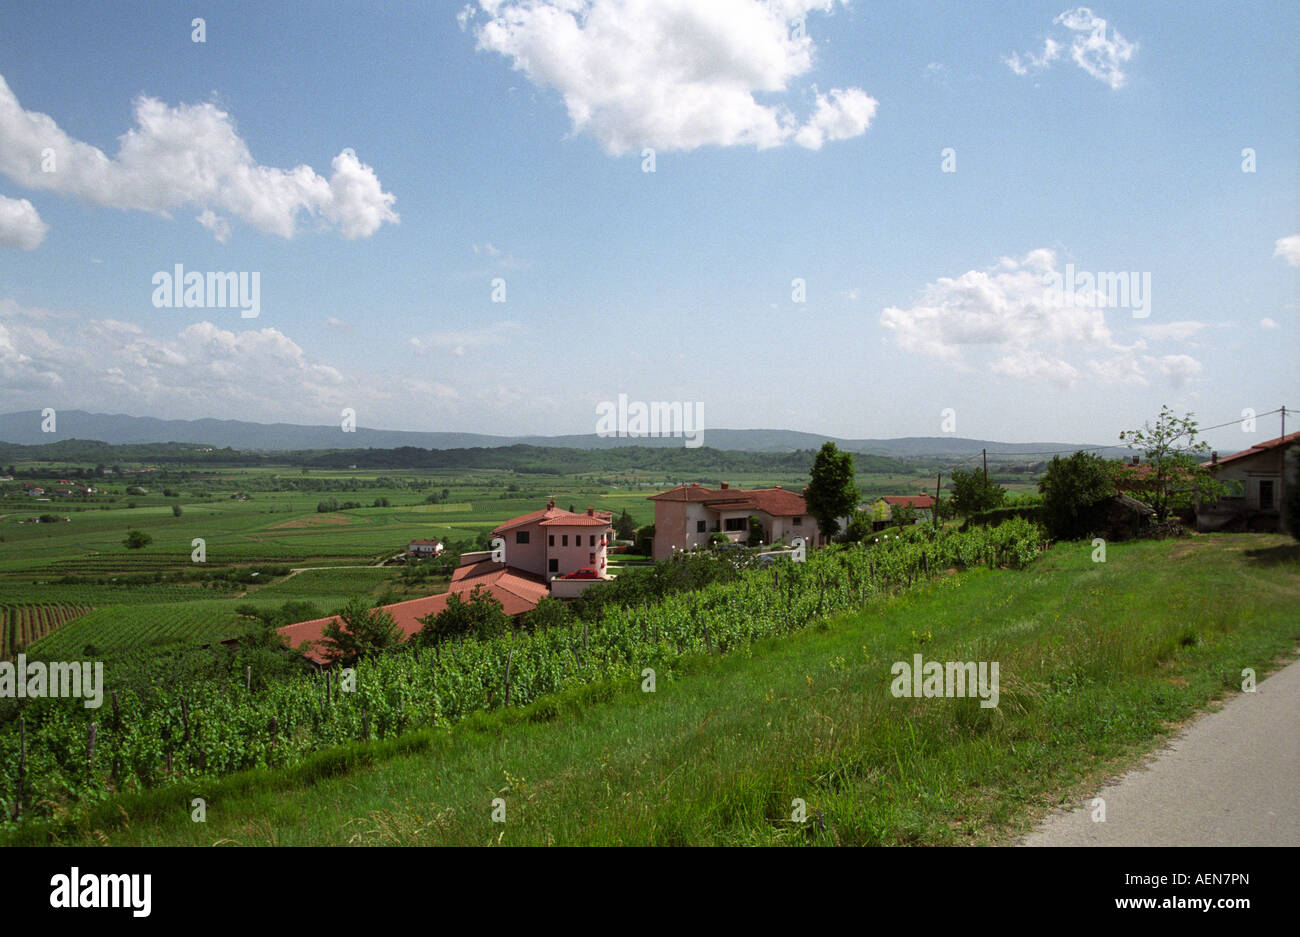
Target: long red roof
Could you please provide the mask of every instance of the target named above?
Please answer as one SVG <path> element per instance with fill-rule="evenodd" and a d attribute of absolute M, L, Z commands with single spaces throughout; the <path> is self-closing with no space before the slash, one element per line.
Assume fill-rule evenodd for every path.
<path fill-rule="evenodd" d="M 540 598 L 548 594 L 548 587 L 540 577 L 487 560 L 457 568 L 453 574 L 448 592 L 382 606 L 391 614 L 406 640 L 424 626 L 418 619 L 445 611 L 449 595 L 454 593 L 466 599 L 475 587 L 481 586 L 501 603 L 506 614 L 513 616 L 521 615 L 535 608 Z M 303 655 L 320 665 L 330 662 L 329 647 L 322 641 L 326 624 L 337 619 L 336 615 L 286 625 L 279 630 L 286 636 L 290 647 L 297 648 L 307 642 L 313 642 L 313 647 Z"/>
<path fill-rule="evenodd" d="M 711 510 L 722 512 L 736 510 L 760 510 L 772 516 L 805 516 L 808 512 L 805 499 L 795 492 L 779 487 L 746 490 L 733 488 L 713 489 L 696 484 L 680 486 L 647 498 L 653 500 L 702 503 Z"/>

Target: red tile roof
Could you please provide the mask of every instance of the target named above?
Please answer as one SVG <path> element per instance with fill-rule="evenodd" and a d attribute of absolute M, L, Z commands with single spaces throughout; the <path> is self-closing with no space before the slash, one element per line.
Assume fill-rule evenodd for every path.
<path fill-rule="evenodd" d="M 932 508 L 935 504 L 933 497 L 926 494 L 916 496 L 884 496 L 881 500 L 891 505 L 901 506 L 908 505 L 920 509 L 925 509 Z"/>
<path fill-rule="evenodd" d="M 476 586 L 482 586 L 501 603 L 506 614 L 514 616 L 531 611 L 548 592 L 547 584 L 539 577 L 489 561 L 461 566 L 454 572 L 448 592 L 383 606 L 392 616 L 407 640 L 424 626 L 417 619 L 442 612 L 446 607 L 449 595 L 455 593 L 466 600 Z M 325 625 L 338 617 L 330 616 L 284 626 L 280 630 L 287 638 L 290 647 L 296 648 L 309 641 L 315 644 L 304 656 L 319 664 L 330 663 L 329 647 L 322 641 Z"/>
<path fill-rule="evenodd" d="M 537 523 L 542 526 L 591 526 L 602 527 L 609 526 L 612 520 L 612 512 L 575 513 L 556 508 L 552 502 L 547 508 L 507 520 L 493 529 L 492 534 L 498 534 L 519 527 Z"/>
<path fill-rule="evenodd" d="M 1221 465 L 1260 454 L 1269 450 L 1284 448 L 1295 443 L 1300 440 L 1300 431 L 1276 438 L 1254 445 L 1247 449 L 1219 459 L 1217 464 Z M 1209 467 L 1215 464 L 1211 462 L 1202 462 L 1203 466 Z"/>
<path fill-rule="evenodd" d="M 440 544 L 440 541 L 423 539 L 410 540 L 408 545 L 419 545 L 436 546 Z"/>
<path fill-rule="evenodd" d="M 718 511 L 741 510 L 760 510 L 772 516 L 802 516 L 808 513 L 806 503 L 802 496 L 780 487 L 747 490 L 734 488 L 712 489 L 696 484 L 679 486 L 654 496 L 649 496 L 648 500 L 704 503 L 709 509 Z"/>

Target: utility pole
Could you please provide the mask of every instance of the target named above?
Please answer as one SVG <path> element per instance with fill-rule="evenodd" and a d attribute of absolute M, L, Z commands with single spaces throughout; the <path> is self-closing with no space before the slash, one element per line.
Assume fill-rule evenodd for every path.
<path fill-rule="evenodd" d="M 939 530 L 939 503 L 942 472 L 937 475 L 936 484 L 936 488 L 935 503 L 933 509 L 933 516 L 935 529 Z"/>
<path fill-rule="evenodd" d="M 987 449 L 982 449 L 983 466 L 984 486 L 986 490 L 988 486 L 987 463 Z"/>
<path fill-rule="evenodd" d="M 1286 434 L 1285 428 L 1286 408 L 1283 404 L 1280 409 L 1281 421 L 1281 436 L 1283 441 L 1279 443 L 1280 475 L 1278 498 L 1279 520 L 1279 530 L 1282 530 L 1285 523 L 1286 511 L 1285 491 L 1287 478 L 1287 451 L 1284 441 Z"/>

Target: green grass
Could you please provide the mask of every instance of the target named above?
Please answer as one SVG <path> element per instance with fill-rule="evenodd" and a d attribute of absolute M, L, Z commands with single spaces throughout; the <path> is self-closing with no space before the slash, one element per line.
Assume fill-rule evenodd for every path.
<path fill-rule="evenodd" d="M 98 805 L 88 822 L 59 834 L 63 842 L 130 844 L 533 844 L 958 844 L 1008 841 L 1049 808 L 1094 788 L 1154 746 L 1171 728 L 1238 687 L 1244 666 L 1263 675 L 1293 654 L 1300 639 L 1300 546 L 1278 536 L 1226 535 L 1109 546 L 1107 564 L 1092 564 L 1090 544 L 1060 544 L 1024 572 L 976 570 L 947 578 L 801 633 L 728 656 L 695 659 L 650 695 L 631 685 L 586 687 L 519 709 L 474 717 L 453 727 L 322 752 L 291 770 L 249 772 L 199 786 L 173 787 Z M 894 699 L 889 692 L 891 662 L 909 660 L 915 652 L 930 660 L 993 660 L 1002 666 L 999 709 L 981 709 L 973 699 Z M 195 795 L 208 799 L 207 823 L 191 823 L 188 802 Z M 507 823 L 489 821 L 495 797 L 506 800 Z M 808 822 L 791 821 L 793 799 L 806 801 Z M 41 828 L 34 825 L 20 836 L 39 841 Z"/>

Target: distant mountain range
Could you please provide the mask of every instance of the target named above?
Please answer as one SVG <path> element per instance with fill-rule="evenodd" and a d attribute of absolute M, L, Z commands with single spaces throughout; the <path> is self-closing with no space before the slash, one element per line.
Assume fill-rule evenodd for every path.
<path fill-rule="evenodd" d="M 99 441 L 117 445 L 171 442 L 256 451 L 417 447 L 425 449 L 454 449 L 523 445 L 600 450 L 619 446 L 682 447 L 681 437 L 603 438 L 595 435 L 507 436 L 469 433 L 381 430 L 359 427 L 353 432 L 343 432 L 339 426 L 315 426 L 280 423 L 270 424 L 217 419 L 171 420 L 60 409 L 56 422 L 57 432 L 43 433 L 40 410 L 0 414 L 0 441 L 23 445 L 36 445 L 74 439 Z M 746 429 L 705 429 L 702 444 L 714 449 L 753 452 L 785 452 L 816 449 L 829 439 L 843 450 L 902 458 L 967 457 L 987 448 L 991 454 L 1030 457 L 1034 455 L 1096 448 L 1095 444 L 1049 442 L 1011 443 L 946 436 L 885 439 L 848 439 L 790 430 Z M 1109 457 L 1123 456 L 1129 450 L 1112 446 L 1103 453 Z"/>

